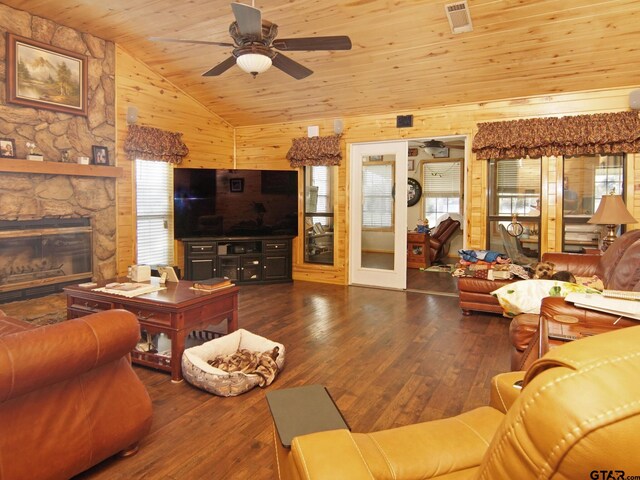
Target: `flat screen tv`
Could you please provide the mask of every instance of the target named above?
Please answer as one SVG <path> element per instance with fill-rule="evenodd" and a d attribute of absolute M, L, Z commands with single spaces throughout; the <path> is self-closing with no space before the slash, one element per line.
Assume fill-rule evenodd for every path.
<path fill-rule="evenodd" d="M 280 235 L 298 235 L 298 216 L 297 171 L 248 170 L 200 169 L 178 168 L 174 170 L 174 238 L 250 236 L 258 237 Z"/>

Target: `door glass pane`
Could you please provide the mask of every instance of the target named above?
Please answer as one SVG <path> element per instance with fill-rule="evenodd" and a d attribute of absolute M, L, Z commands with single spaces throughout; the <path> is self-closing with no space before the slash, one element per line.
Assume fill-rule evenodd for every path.
<path fill-rule="evenodd" d="M 335 167 L 325 166 L 310 166 L 305 168 L 305 262 L 334 265 L 334 229 L 333 206 L 332 176 Z"/>
<path fill-rule="evenodd" d="M 395 232 L 394 228 L 395 188 L 395 176 L 396 158 L 394 154 L 372 156 L 362 156 L 362 203 L 361 246 L 361 267 L 389 270 L 394 270 Z"/>
<path fill-rule="evenodd" d="M 490 160 L 489 165 L 489 189 L 488 249 L 502 253 L 506 253 L 514 263 L 525 265 L 535 263 L 539 254 L 540 235 L 541 193 L 541 159 L 522 158 L 518 159 Z M 509 226 L 515 219 L 523 228 L 510 229 L 516 236 L 508 234 Z"/>
<path fill-rule="evenodd" d="M 586 223 L 598 208 L 603 195 L 609 194 L 613 191 L 617 194 L 623 194 L 624 176 L 624 155 L 618 155 L 604 156 L 596 155 L 564 157 L 563 188 L 563 251 L 570 252 L 582 252 L 584 248 L 598 248 L 603 234 L 601 226 Z"/>

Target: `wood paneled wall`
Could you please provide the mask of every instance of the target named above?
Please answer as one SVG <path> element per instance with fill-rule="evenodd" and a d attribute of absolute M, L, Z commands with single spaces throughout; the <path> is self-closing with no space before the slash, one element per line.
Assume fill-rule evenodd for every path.
<path fill-rule="evenodd" d="M 307 126 L 319 125 L 321 135 L 333 134 L 333 117 L 300 123 L 292 122 L 243 127 L 235 129 L 123 50 L 118 47 L 116 52 L 117 116 L 117 163 L 126 173 L 118 181 L 118 268 L 121 275 L 135 259 L 135 211 L 132 164 L 125 156 L 122 147 L 126 133 L 126 107 L 132 105 L 138 108 L 140 124 L 181 132 L 191 152 L 181 167 L 257 169 L 290 169 L 286 154 L 293 138 L 307 135 Z M 333 266 L 305 264 L 303 260 L 303 239 L 300 235 L 294 243 L 294 279 L 346 285 L 348 268 L 348 182 L 349 148 L 351 143 L 457 135 L 466 135 L 470 144 L 480 122 L 538 117 L 621 111 L 628 109 L 628 94 L 633 88 L 615 89 L 516 99 L 494 102 L 343 118 L 344 129 L 342 146 L 343 160 L 335 179 L 335 262 Z M 465 170 L 465 214 L 464 247 L 469 248 L 485 248 L 486 216 L 487 165 L 468 152 Z M 550 158 L 543 161 L 542 202 L 555 208 L 547 208 L 542 219 L 547 234 L 541 239 L 541 251 L 559 250 L 561 241 L 560 225 L 562 192 L 561 160 Z M 629 155 L 628 162 L 627 203 L 634 216 L 640 219 L 640 155 Z M 414 114 L 414 127 L 396 129 L 396 115 Z M 300 225 L 302 223 L 302 174 L 299 178 Z M 178 243 L 176 251 L 176 264 L 182 264 L 182 253 Z M 638 223 L 628 228 L 640 228 Z"/>
<path fill-rule="evenodd" d="M 294 278 L 331 283 L 347 283 L 348 225 L 347 221 L 349 145 L 353 143 L 454 135 L 466 135 L 470 144 L 480 122 L 622 111 L 628 109 L 628 94 L 633 88 L 614 89 L 515 99 L 489 103 L 461 105 L 423 110 L 407 111 L 376 115 L 343 118 L 343 161 L 338 171 L 335 219 L 336 250 L 334 267 L 321 267 L 302 263 L 302 237 L 297 238 L 297 251 L 294 260 Z M 292 122 L 236 128 L 236 151 L 238 168 L 289 168 L 285 156 L 293 138 L 307 135 L 307 126 L 316 125 L 320 126 L 320 136 L 333 134 L 333 118 L 300 123 Z M 466 248 L 485 248 L 487 173 L 487 164 L 468 152 L 465 171 L 465 214 L 464 243 Z M 542 203 L 551 207 L 543 215 L 542 221 L 547 232 L 541 241 L 541 251 L 555 251 L 561 249 L 561 231 L 558 222 L 562 214 L 562 171 L 560 159 L 550 158 L 543 161 Z M 640 220 L 640 155 L 629 155 L 628 165 L 627 205 L 636 218 Z M 413 128 L 396 129 L 396 115 L 414 114 Z M 640 228 L 640 224 L 634 224 L 628 228 Z"/>
<path fill-rule="evenodd" d="M 117 128 L 116 137 L 117 165 L 124 168 L 124 175 L 118 179 L 117 187 L 118 197 L 117 249 L 118 255 L 118 274 L 126 274 L 128 264 L 135 263 L 136 253 L 134 178 L 133 162 L 127 159 L 123 146 L 127 131 L 126 115 L 128 106 L 135 106 L 138 110 L 137 124 L 183 133 L 183 139 L 191 152 L 179 167 L 200 168 L 233 168 L 234 128 L 162 77 L 154 73 L 145 65 L 134 58 L 118 46 L 116 52 L 116 96 Z M 176 263 L 181 266 L 183 257 L 180 242 L 176 242 Z"/>

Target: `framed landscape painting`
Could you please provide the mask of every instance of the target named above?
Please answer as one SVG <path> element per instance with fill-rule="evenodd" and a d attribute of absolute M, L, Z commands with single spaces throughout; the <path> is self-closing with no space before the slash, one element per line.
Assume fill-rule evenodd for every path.
<path fill-rule="evenodd" d="M 12 34 L 7 34 L 7 41 L 7 101 L 10 103 L 85 116 L 87 115 L 87 57 L 73 52 Z"/>

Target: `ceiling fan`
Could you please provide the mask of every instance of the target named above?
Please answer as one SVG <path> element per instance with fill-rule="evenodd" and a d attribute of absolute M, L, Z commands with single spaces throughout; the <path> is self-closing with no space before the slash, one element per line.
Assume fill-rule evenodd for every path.
<path fill-rule="evenodd" d="M 425 142 L 417 144 L 417 148 L 422 148 L 427 153 L 433 154 L 437 154 L 445 148 L 458 149 L 464 150 L 464 146 L 452 145 L 447 145 L 443 141 L 432 139 Z"/>
<path fill-rule="evenodd" d="M 251 74 L 254 78 L 259 74 L 269 69 L 272 65 L 296 79 L 301 79 L 311 75 L 313 71 L 275 50 L 286 51 L 350 50 L 352 46 L 349 36 L 334 36 L 276 39 L 278 28 L 276 24 L 262 19 L 261 11 L 253 6 L 232 2 L 231 7 L 236 20 L 229 26 L 229 33 L 234 43 L 152 37 L 149 40 L 213 45 L 229 47 L 233 47 L 232 56 L 202 74 L 204 76 L 217 76 L 223 73 L 236 64 L 244 71 Z"/>

